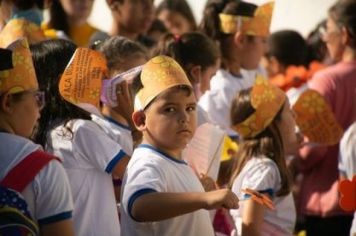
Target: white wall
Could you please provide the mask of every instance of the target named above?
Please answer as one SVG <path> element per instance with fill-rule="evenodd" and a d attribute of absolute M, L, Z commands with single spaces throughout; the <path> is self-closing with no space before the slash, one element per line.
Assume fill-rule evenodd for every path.
<path fill-rule="evenodd" d="M 271 32 L 282 29 L 293 29 L 299 31 L 302 35 L 306 36 L 322 19 L 326 18 L 328 8 L 337 0 L 276 0 L 274 15 L 273 15 L 271 28 Z M 109 30 L 112 23 L 111 15 L 105 0 L 95 0 L 93 12 L 89 20 L 92 24 L 105 31 Z M 189 3 L 198 22 L 201 20 L 203 8 L 204 8 L 206 0 L 187 0 Z M 269 0 L 246 0 L 246 1 L 255 3 L 255 4 L 259 5 Z M 159 4 L 160 0 L 155 0 L 155 4 Z"/>

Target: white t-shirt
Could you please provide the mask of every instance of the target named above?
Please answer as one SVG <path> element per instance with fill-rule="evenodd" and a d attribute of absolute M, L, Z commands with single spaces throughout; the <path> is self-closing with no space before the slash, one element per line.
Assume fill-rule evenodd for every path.
<path fill-rule="evenodd" d="M 72 218 L 73 203 L 67 176 L 64 169 L 59 161 L 50 161 L 36 176 L 32 182 L 21 193 L 28 205 L 28 209 L 33 218 L 41 225 L 60 221 Z M 8 172 L 27 156 L 33 152 L 41 148 L 39 145 L 35 144 L 29 140 L 16 135 L 0 132 L 0 181 L 8 174 Z"/>
<path fill-rule="evenodd" d="M 71 187 L 74 202 L 73 221 L 76 235 L 94 236 L 101 235 L 116 236 L 120 234 L 120 229 L 117 209 L 112 180 L 111 172 L 115 166 L 125 154 L 120 145 L 108 136 L 99 125 L 92 121 L 79 119 L 70 121 L 67 125 L 72 130 L 73 136 L 62 126 L 56 127 L 50 134 L 47 150 L 62 159 L 64 167 L 67 173 Z"/>
<path fill-rule="evenodd" d="M 133 150 L 133 141 L 130 128 L 126 126 L 119 123 L 111 118 L 105 117 L 100 117 L 95 115 L 91 115 L 93 121 L 99 125 L 107 135 L 119 144 L 127 155 L 132 156 Z"/>
<path fill-rule="evenodd" d="M 338 166 L 340 174 L 347 177 L 351 181 L 356 173 L 356 122 L 350 126 L 344 134 L 340 142 L 340 149 L 339 162 Z M 353 235 L 356 231 L 356 211 L 354 214 L 354 218 L 352 224 L 351 230 L 350 231 L 350 235 Z"/>
<path fill-rule="evenodd" d="M 210 119 L 212 123 L 219 125 L 223 130 L 226 130 L 227 134 L 232 137 L 237 137 L 237 133 L 231 129 L 230 112 L 232 102 L 237 93 L 242 90 L 253 86 L 256 78 L 238 77 L 234 76 L 226 70 L 220 69 L 210 81 L 210 90 L 206 91 L 199 100 L 198 104 L 207 112 Z"/>
<path fill-rule="evenodd" d="M 292 235 L 296 219 L 296 212 L 292 193 L 282 197 L 278 197 L 274 196 L 281 186 L 281 179 L 278 168 L 274 161 L 266 157 L 262 156 L 257 158 L 255 157 L 248 161 L 240 173 L 234 181 L 232 188 L 232 191 L 241 199 L 245 199 L 245 194 L 240 190 L 248 188 L 256 190 L 263 193 L 270 193 L 273 197 L 273 202 L 276 209 L 275 211 L 266 208 L 264 216 L 264 220 L 286 233 L 283 235 Z M 229 210 L 234 220 L 238 235 L 241 235 L 242 214 L 244 207 L 244 201 L 240 201 L 239 205 L 239 209 L 233 210 Z"/>
<path fill-rule="evenodd" d="M 130 213 L 132 205 L 136 199 L 144 194 L 152 192 L 205 192 L 199 180 L 195 175 L 190 167 L 185 162 L 173 158 L 161 152 L 150 145 L 144 144 L 137 147 L 127 167 L 126 173 L 123 181 L 123 185 L 121 195 L 121 232 L 123 236 L 174 235 L 191 236 L 202 235 L 207 236 L 214 235 L 214 233 L 209 216 L 208 210 L 200 210 L 158 222 L 141 223 L 136 221 L 131 217 Z"/>

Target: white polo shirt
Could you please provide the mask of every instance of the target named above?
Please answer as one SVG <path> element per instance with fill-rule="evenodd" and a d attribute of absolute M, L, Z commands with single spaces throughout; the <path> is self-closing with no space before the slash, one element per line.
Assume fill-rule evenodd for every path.
<path fill-rule="evenodd" d="M 188 165 L 183 161 L 177 160 L 149 145 L 145 144 L 137 147 L 128 165 L 126 173 L 123 181 L 123 185 L 121 194 L 121 235 L 126 236 L 178 235 L 191 236 L 202 235 L 207 236 L 214 235 L 212 224 L 207 210 L 200 210 L 158 222 L 141 223 L 132 218 L 131 213 L 131 208 L 135 200 L 144 194 L 155 192 L 174 192 L 178 193 L 187 192 L 205 192 L 199 180 Z"/>
<path fill-rule="evenodd" d="M 50 134 L 47 150 L 62 159 L 64 167 L 67 173 L 71 187 L 74 203 L 73 220 L 76 235 L 95 236 L 99 235 L 116 236 L 120 234 L 120 227 L 113 186 L 111 172 L 115 166 L 125 154 L 120 145 L 106 134 L 98 124 L 90 120 L 85 120 L 77 119 L 69 122 L 67 126 L 71 129 L 72 135 L 62 126 L 56 127 Z"/>

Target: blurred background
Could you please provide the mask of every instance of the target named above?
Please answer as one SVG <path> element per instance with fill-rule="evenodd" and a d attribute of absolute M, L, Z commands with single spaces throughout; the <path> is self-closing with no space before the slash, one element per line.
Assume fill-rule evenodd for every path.
<path fill-rule="evenodd" d="M 337 0 L 276 0 L 275 10 L 273 14 L 271 29 L 272 32 L 284 29 L 293 29 L 305 36 L 323 19 L 326 18 L 327 10 Z M 109 31 L 112 21 L 110 12 L 105 1 L 107 0 L 95 0 L 93 10 L 89 20 L 93 25 L 104 31 Z M 198 23 L 200 22 L 204 6 L 205 6 L 206 0 L 187 0 L 192 8 L 195 17 Z M 259 5 L 267 1 L 265 0 L 246 0 L 246 2 L 251 2 Z M 155 5 L 159 4 L 162 0 L 155 0 Z"/>

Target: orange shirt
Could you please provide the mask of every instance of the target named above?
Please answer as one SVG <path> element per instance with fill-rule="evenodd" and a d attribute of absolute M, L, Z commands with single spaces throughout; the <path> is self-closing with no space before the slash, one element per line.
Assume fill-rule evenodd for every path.
<path fill-rule="evenodd" d="M 98 31 L 98 29 L 94 28 L 94 27 L 87 23 L 83 24 L 85 25 L 77 26 L 72 26 L 70 30 L 69 37 L 77 46 L 82 47 L 88 46 L 90 38 L 93 34 L 94 33 Z M 48 25 L 48 23 L 45 23 L 41 26 L 44 31 L 46 36 L 52 38 L 60 38 L 60 37 L 57 30 L 53 29 L 51 29 Z"/>

